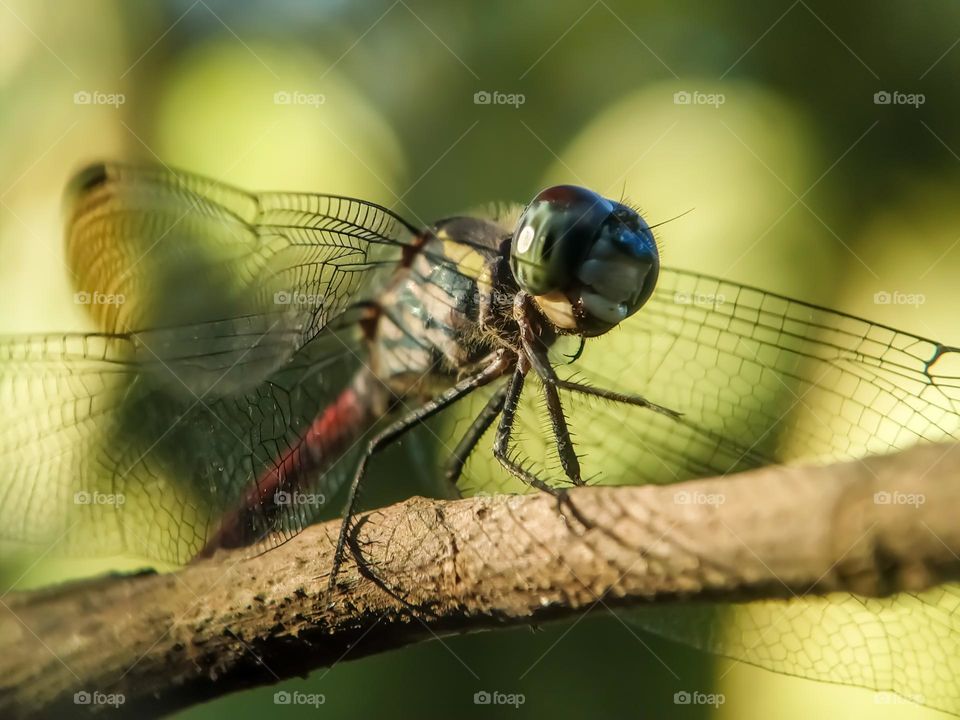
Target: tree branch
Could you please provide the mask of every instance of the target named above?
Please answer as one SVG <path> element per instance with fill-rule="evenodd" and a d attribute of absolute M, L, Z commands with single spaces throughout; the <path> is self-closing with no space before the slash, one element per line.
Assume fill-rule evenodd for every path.
<path fill-rule="evenodd" d="M 728 601 L 847 591 L 878 596 L 960 579 L 960 453 L 955 445 L 931 445 L 894 455 L 822 467 L 770 467 L 738 475 L 662 487 L 594 487 L 571 490 L 564 505 L 548 495 L 481 497 L 449 502 L 417 498 L 361 516 L 353 539 L 363 564 L 347 559 L 332 598 L 325 593 L 338 522 L 315 526 L 281 547 L 251 560 L 226 553 L 171 574 L 114 576 L 6 596 L 0 628 L 0 715 L 7 718 L 106 710 L 103 705 L 75 706 L 74 692 L 122 693 L 121 714 L 151 717 L 234 691 L 306 673 L 348 655 L 357 658 L 440 635 L 571 617 L 590 608 L 601 595 L 610 607 L 703 600 Z"/>

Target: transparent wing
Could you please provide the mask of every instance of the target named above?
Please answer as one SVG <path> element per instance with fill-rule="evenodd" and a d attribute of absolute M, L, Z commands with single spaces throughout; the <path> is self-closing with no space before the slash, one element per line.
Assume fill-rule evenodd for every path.
<path fill-rule="evenodd" d="M 68 187 L 66 250 L 79 302 L 87 304 L 101 332 L 124 334 L 137 331 L 137 351 L 163 363 L 170 379 L 196 393 L 225 395 L 256 386 L 346 308 L 374 292 L 412 240 L 411 228 L 400 217 L 370 202 L 336 196 L 290 193 L 248 193 L 210 179 L 162 167 L 97 164 L 81 172 Z M 209 352 L 196 352 L 196 345 L 207 345 Z"/>
<path fill-rule="evenodd" d="M 250 194 L 199 176 L 153 167 L 96 164 L 76 177 L 68 193 L 67 253 L 79 301 L 88 305 L 100 333 L 0 338 L 0 454 L 5 470 L 0 483 L 0 539 L 14 543 L 51 543 L 74 553 L 131 553 L 176 562 L 188 560 L 204 545 L 220 518 L 288 451 L 298 451 L 303 431 L 349 381 L 358 363 L 350 309 L 380 286 L 411 241 L 411 227 L 389 211 L 364 201 L 321 195 L 267 193 Z M 348 446 L 317 481 L 319 497 L 332 497 L 356 453 Z M 301 505 L 271 516 L 263 525 L 287 535 L 311 521 L 310 511 Z"/>
<path fill-rule="evenodd" d="M 878 691 L 872 702 L 879 705 L 897 702 L 886 693 L 894 693 L 912 702 L 960 715 L 960 618 L 960 587 L 945 584 L 919 594 L 903 593 L 887 598 L 865 598 L 844 594 L 785 601 L 764 601 L 733 605 L 693 605 L 668 608 L 650 608 L 624 613 L 625 618 L 649 631 L 711 652 L 777 672 L 814 680 L 858 686 Z"/>
<path fill-rule="evenodd" d="M 664 270 L 653 298 L 637 314 L 609 334 L 588 341 L 579 360 L 564 365 L 563 348 L 554 354 L 557 374 L 597 387 L 633 393 L 683 414 L 679 421 L 638 408 L 570 395 L 563 397 L 569 422 L 587 476 L 604 483 L 671 483 L 695 477 L 736 472 L 767 464 L 800 460 L 826 462 L 894 451 L 922 440 L 933 441 L 960 436 L 960 350 L 877 324 L 754 289 L 695 274 Z M 554 477 L 553 444 L 535 380 L 525 392 L 519 423 L 517 452 Z M 492 473 L 482 473 L 478 464 L 471 473 L 484 482 L 497 481 Z"/>
<path fill-rule="evenodd" d="M 0 538 L 14 547 L 24 545 L 59 554 L 129 554 L 181 564 L 195 555 L 244 493 L 290 448 L 294 448 L 317 413 L 348 383 L 356 365 L 354 353 L 343 344 L 347 341 L 324 332 L 300 350 L 293 360 L 257 387 L 225 396 L 204 396 L 175 391 L 137 351 L 133 339 L 112 335 L 74 335 L 0 340 L 0 400 L 4 422 L 0 431 L 0 454 L 5 470 L 0 486 Z M 311 520 L 293 506 L 288 513 L 272 514 L 262 525 L 280 535 L 263 537 L 265 545 L 279 541 Z M 331 498 L 350 469 L 350 457 L 332 458 L 330 471 L 315 479 L 314 493 Z"/>
<path fill-rule="evenodd" d="M 555 353 L 557 373 L 595 386 L 636 393 L 684 414 L 679 421 L 645 410 L 568 395 L 563 399 L 585 477 L 598 483 L 671 483 L 694 477 L 736 472 L 775 462 L 810 461 L 825 462 L 896 450 L 918 442 L 960 437 L 960 353 L 956 349 L 843 314 L 709 277 L 663 270 L 656 294 L 640 312 L 607 336 L 588 341 L 580 360 L 565 366 L 562 351 Z M 960 713 L 960 630 L 955 612 L 960 596 L 956 587 L 948 586 L 918 594 L 879 600 L 842 595 L 794 601 L 655 609 L 631 615 L 645 629 L 721 654 L 783 673 L 889 691 L 939 709 Z M 558 484 L 564 484 L 538 386 L 532 382 L 525 392 L 516 435 L 515 453 L 525 464 Z M 491 430 L 465 470 L 466 491 L 528 491 L 490 463 Z M 485 399 L 479 397 L 451 422 L 460 433 Z"/>

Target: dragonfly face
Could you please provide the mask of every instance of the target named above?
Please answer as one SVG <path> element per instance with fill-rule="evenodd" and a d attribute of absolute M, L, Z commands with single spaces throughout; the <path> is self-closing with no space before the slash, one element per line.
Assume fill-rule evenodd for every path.
<path fill-rule="evenodd" d="M 603 334 L 637 311 L 651 297 L 659 272 L 659 255 L 652 231 L 635 210 L 581 187 L 562 185 L 542 190 L 525 209 L 514 231 L 511 249 L 511 267 L 521 288 L 533 295 L 537 304 L 547 317 L 562 330 L 588 337 Z"/>

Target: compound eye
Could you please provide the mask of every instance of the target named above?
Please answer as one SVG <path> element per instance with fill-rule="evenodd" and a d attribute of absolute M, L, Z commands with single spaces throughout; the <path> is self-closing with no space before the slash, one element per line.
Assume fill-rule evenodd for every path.
<path fill-rule="evenodd" d="M 542 190 L 525 209 L 514 232 L 511 248 L 511 268 L 520 287 L 531 295 L 541 295 L 567 289 L 576 282 L 576 270 L 588 252 L 604 221 L 614 209 L 610 201 L 591 191 L 578 186 L 562 185 Z"/>
<path fill-rule="evenodd" d="M 584 312 L 581 324 L 582 328 L 591 332 L 604 332 L 636 312 L 651 297 L 659 275 L 659 253 L 650 226 L 633 210 L 622 206 L 609 219 L 596 238 L 586 259 L 578 268 L 577 274 L 582 283 L 579 293 L 579 301 Z"/>

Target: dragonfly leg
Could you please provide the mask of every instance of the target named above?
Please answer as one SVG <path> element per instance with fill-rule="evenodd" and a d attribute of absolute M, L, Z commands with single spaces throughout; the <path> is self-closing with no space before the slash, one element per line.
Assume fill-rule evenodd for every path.
<path fill-rule="evenodd" d="M 573 381 L 557 378 L 554 373 L 554 379 L 550 381 L 544 380 L 556 386 L 557 388 L 621 403 L 628 404 L 649 409 L 667 416 L 673 419 L 680 419 L 682 414 L 671 409 L 651 402 L 639 395 L 627 394 L 595 387 Z"/>
<path fill-rule="evenodd" d="M 550 418 L 555 441 L 562 468 L 567 476 L 574 485 L 580 486 L 585 484 L 582 479 L 579 461 L 570 434 L 557 386 L 550 378 L 544 381 L 543 387 L 548 413 Z"/>
<path fill-rule="evenodd" d="M 528 470 L 509 455 L 509 448 L 518 405 L 524 382 L 524 375 L 521 369 L 517 369 L 508 384 L 500 422 L 497 429 L 494 445 L 494 455 L 504 468 L 524 483 L 555 496 L 560 495 L 562 491 L 550 486 Z"/>
<path fill-rule="evenodd" d="M 482 437 L 500 413 L 503 408 L 509 385 L 504 385 L 496 390 L 487 403 L 472 423 L 452 454 L 445 473 L 445 477 L 455 488 L 467 461 Z"/>
<path fill-rule="evenodd" d="M 342 563 L 360 485 L 370 458 L 376 453 L 421 423 L 445 409 L 471 392 L 502 376 L 513 363 L 505 354 L 499 353 L 495 361 L 479 372 L 460 381 L 443 393 L 427 402 L 389 425 L 370 440 L 361 458 L 351 483 L 344 512 L 344 517 L 337 540 L 328 586 L 331 592 L 335 586 L 336 578 Z"/>
<path fill-rule="evenodd" d="M 524 381 L 523 371 L 518 368 L 507 386 L 505 401 L 494 447 L 494 455 L 509 472 L 524 482 L 555 497 L 560 511 L 565 511 L 587 529 L 591 529 L 596 526 L 591 520 L 583 515 L 575 505 L 567 489 L 551 487 L 508 455 L 509 445 L 516 412 Z"/>
<path fill-rule="evenodd" d="M 540 343 L 528 319 L 529 309 L 529 299 L 521 292 L 515 303 L 515 316 L 520 328 L 520 335 L 525 357 L 542 381 L 545 398 L 560 461 L 565 474 L 574 485 L 581 486 L 585 484 L 582 479 L 579 461 L 570 434 L 558 389 L 560 381 L 548 360 L 545 347 Z"/>

